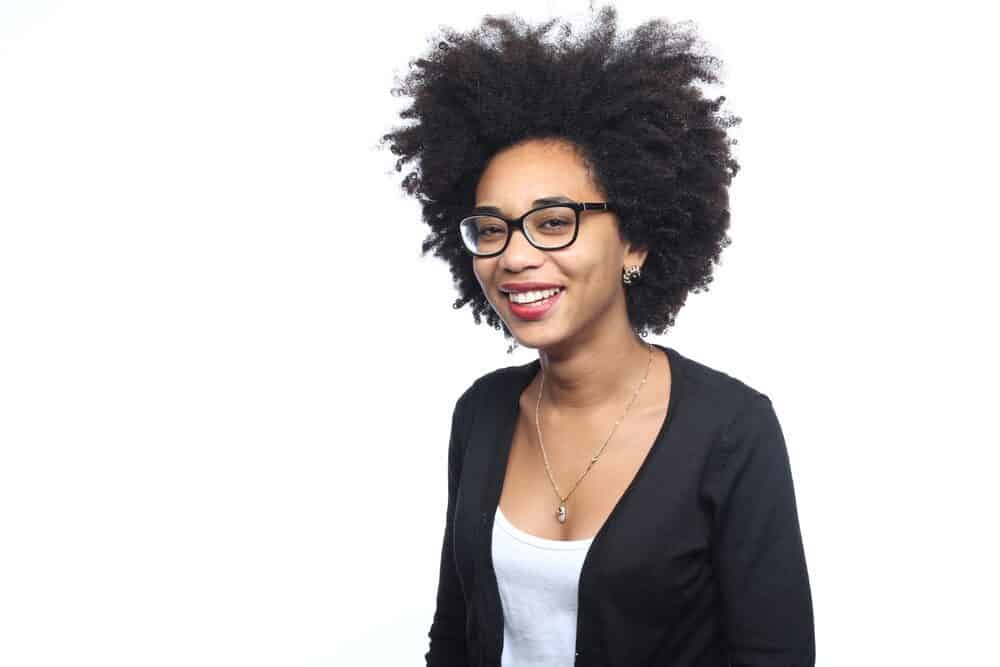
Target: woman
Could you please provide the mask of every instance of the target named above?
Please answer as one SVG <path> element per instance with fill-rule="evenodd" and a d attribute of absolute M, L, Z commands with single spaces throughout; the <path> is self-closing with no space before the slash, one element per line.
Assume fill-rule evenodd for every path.
<path fill-rule="evenodd" d="M 449 448 L 448 505 L 427 665 L 756 665 L 813 665 L 815 653 L 811 597 L 787 452 L 769 397 L 730 376 L 642 338 L 669 328 L 689 292 L 706 288 L 722 249 L 729 243 L 728 185 L 738 169 L 725 130 L 740 120 L 717 114 L 722 100 L 705 100 L 691 82 L 715 80 L 716 60 L 697 51 L 697 38 L 675 25 L 651 20 L 623 40 L 615 38 L 615 10 L 606 6 L 582 39 L 564 25 L 557 43 L 544 40 L 554 21 L 526 30 L 521 19 L 487 17 L 479 29 L 463 35 L 448 29 L 399 88 L 415 101 L 401 116 L 419 121 L 384 136 L 401 163 L 419 158 L 420 167 L 402 181 L 407 193 L 418 195 L 431 233 L 423 247 L 448 261 L 461 295 L 455 308 L 471 303 L 476 324 L 484 317 L 510 341 L 539 350 L 536 361 L 499 369 L 478 378 L 455 403 Z"/>

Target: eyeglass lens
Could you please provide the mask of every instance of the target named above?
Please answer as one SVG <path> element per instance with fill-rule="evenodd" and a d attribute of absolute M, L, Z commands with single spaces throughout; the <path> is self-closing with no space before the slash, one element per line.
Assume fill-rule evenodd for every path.
<path fill-rule="evenodd" d="M 577 217 L 574 208 L 556 206 L 537 210 L 528 215 L 524 221 L 524 232 L 535 245 L 544 249 L 556 249 L 567 245 L 574 237 Z M 507 222 L 494 216 L 484 215 L 477 215 L 464 218 L 460 225 L 462 239 L 468 249 L 475 254 L 490 254 L 499 251 L 507 240 L 509 232 Z"/>

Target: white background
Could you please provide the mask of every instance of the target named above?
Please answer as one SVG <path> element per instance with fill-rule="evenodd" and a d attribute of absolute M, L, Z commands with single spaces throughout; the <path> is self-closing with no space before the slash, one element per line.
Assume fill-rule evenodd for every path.
<path fill-rule="evenodd" d="M 425 233 L 416 202 L 403 197 L 392 154 L 374 147 L 406 102 L 388 91 L 440 24 L 469 30 L 487 13 L 518 12 L 533 21 L 560 14 L 579 25 L 589 12 L 586 2 L 335 3 L 286 1 L 58 2 L 4 0 L 0 7 L 0 665 L 49 665 L 422 665 L 433 607 L 446 489 L 446 445 L 453 400 L 481 373 L 534 358 L 529 348 L 508 357 L 501 334 L 450 308 L 456 294 L 444 263 L 418 254 Z M 668 335 L 651 338 L 767 392 L 779 413 L 790 454 L 815 606 L 818 666 L 985 664 L 995 657 L 996 515 L 997 276 L 995 24 L 968 3 L 732 3 L 691 1 L 617 3 L 623 30 L 654 17 L 692 21 L 723 62 L 725 108 L 742 117 L 735 154 L 743 167 L 731 187 L 732 239 L 709 292 L 692 296 Z"/>

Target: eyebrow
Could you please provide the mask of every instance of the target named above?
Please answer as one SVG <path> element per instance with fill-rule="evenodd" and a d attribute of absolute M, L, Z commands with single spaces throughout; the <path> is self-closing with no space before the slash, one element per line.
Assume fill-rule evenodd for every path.
<path fill-rule="evenodd" d="M 561 195 L 537 198 L 532 203 L 532 208 L 549 204 L 568 203 L 575 203 L 574 199 Z M 475 206 L 472 211 L 486 213 L 493 213 L 502 215 L 502 211 L 498 207 L 492 206 Z"/>

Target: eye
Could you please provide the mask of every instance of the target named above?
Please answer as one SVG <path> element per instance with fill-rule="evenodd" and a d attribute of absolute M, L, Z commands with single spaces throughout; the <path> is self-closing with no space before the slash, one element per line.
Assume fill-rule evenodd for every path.
<path fill-rule="evenodd" d="M 504 231 L 499 227 L 494 225 L 481 228 L 478 231 L 478 236 L 482 237 L 487 236 L 491 233 L 501 233 Z"/>
<path fill-rule="evenodd" d="M 557 235 L 562 236 L 568 234 L 574 223 L 558 217 L 554 217 L 537 224 L 535 228 L 541 233 L 552 235 Z"/>

